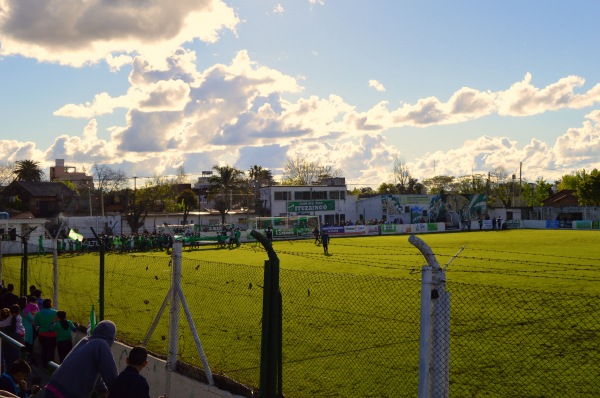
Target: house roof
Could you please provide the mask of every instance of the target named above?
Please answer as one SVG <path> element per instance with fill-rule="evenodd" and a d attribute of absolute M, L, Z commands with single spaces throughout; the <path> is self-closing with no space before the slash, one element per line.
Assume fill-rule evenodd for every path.
<path fill-rule="evenodd" d="M 544 205 L 548 207 L 569 206 L 577 206 L 579 203 L 577 196 L 575 194 L 576 190 L 562 190 L 550 196 L 543 201 Z"/>
<path fill-rule="evenodd" d="M 71 196 L 76 195 L 76 192 L 61 182 L 46 182 L 48 181 L 41 182 L 19 181 L 15 181 L 10 185 L 14 184 L 18 185 L 23 189 L 27 191 L 31 196 L 47 196 L 66 195 Z"/>

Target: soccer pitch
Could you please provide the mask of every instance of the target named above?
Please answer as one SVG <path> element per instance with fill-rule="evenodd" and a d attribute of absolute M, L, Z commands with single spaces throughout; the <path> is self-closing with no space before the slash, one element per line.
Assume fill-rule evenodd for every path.
<path fill-rule="evenodd" d="M 505 287 L 573 293 L 600 294 L 600 231 L 550 230 L 520 230 L 440 233 L 419 235 L 432 249 L 442 268 L 464 246 L 463 250 L 447 269 L 447 281 L 476 284 L 488 284 Z M 298 241 L 274 241 L 273 247 L 280 260 L 281 269 L 285 269 L 408 278 L 420 278 L 420 267 L 426 264 L 419 251 L 408 242 L 409 235 L 388 235 L 331 239 L 328 256 L 324 255 L 320 245 L 315 245 L 313 239 Z M 210 246 L 194 251 L 184 250 L 183 257 L 209 261 L 216 261 L 229 263 L 262 265 L 267 256 L 258 243 L 248 243 L 237 249 L 220 249 Z"/>
<path fill-rule="evenodd" d="M 453 297 L 452 358 L 450 368 L 451 396 L 520 396 L 515 390 L 527 396 L 592 396 L 600 390 L 600 377 L 589 368 L 600 360 L 598 337 L 600 333 L 598 299 L 600 295 L 600 234 L 596 231 L 507 230 L 426 234 L 419 235 L 432 249 L 443 268 L 463 246 L 463 250 L 446 269 L 448 288 Z M 287 397 L 324 396 L 415 396 L 417 384 L 420 276 L 425 259 L 408 241 L 408 235 L 332 238 L 327 256 L 313 240 L 275 241 L 273 247 L 280 261 L 283 304 L 284 393 Z M 247 385 L 258 386 L 263 273 L 266 252 L 258 243 L 247 243 L 233 249 L 204 246 L 196 250 L 183 249 L 182 285 L 212 371 L 227 375 Z M 143 340 L 167 293 L 171 277 L 170 257 L 163 252 L 106 255 L 105 317 L 117 322 L 119 339 L 135 345 Z M 59 256 L 59 308 L 66 310 L 72 320 L 86 324 L 91 305 L 98 302 L 98 253 Z M 30 256 L 28 282 L 41 287 L 46 297 L 52 297 L 52 256 Z M 182 310 L 179 339 L 181 360 L 198 366 L 200 362 Z M 147 345 L 152 351 L 165 354 L 168 348 L 168 310 Z M 20 257 L 5 257 L 2 275 L 7 282 L 19 281 Z M 524 371 L 523 364 L 530 360 L 529 366 L 540 368 L 541 376 Z M 579 296 L 589 299 L 591 306 L 579 309 Z M 482 316 L 491 302 L 495 312 Z M 579 380 L 579 372 L 593 379 Z M 527 373 L 532 379 L 518 380 Z M 558 321 L 570 323 L 566 329 Z M 468 296 L 471 288 L 477 295 Z M 526 352 L 533 346 L 531 357 Z"/>

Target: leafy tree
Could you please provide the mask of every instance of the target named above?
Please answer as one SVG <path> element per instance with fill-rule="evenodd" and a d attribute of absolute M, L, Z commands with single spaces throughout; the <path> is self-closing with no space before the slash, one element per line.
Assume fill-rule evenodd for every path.
<path fill-rule="evenodd" d="M 120 170 L 116 170 L 106 165 L 94 164 L 93 169 L 94 174 L 98 182 L 97 187 L 100 193 L 101 205 L 101 212 L 104 217 L 104 193 L 109 193 L 121 190 L 126 186 L 126 178 L 124 173 Z"/>
<path fill-rule="evenodd" d="M 29 160 L 23 160 L 15 162 L 15 167 L 13 171 L 16 180 L 21 181 L 26 181 L 39 182 L 43 180 L 44 173 L 40 167 L 40 163 L 35 161 Z"/>
<path fill-rule="evenodd" d="M 394 183 L 398 189 L 398 193 L 408 193 L 409 184 L 411 177 L 409 170 L 406 165 L 405 161 L 400 159 L 398 156 L 395 156 L 393 162 L 393 171 L 392 171 Z"/>
<path fill-rule="evenodd" d="M 370 187 L 354 187 L 350 192 L 351 194 L 355 196 L 359 196 L 363 194 L 367 195 L 377 193 Z"/>
<path fill-rule="evenodd" d="M 530 206 L 534 207 L 543 205 L 543 201 L 549 197 L 551 191 L 552 185 L 544 180 L 543 178 L 538 178 L 535 183 L 524 183 L 522 189 L 521 194 L 523 201 L 526 206 Z"/>
<path fill-rule="evenodd" d="M 427 179 L 423 180 L 423 184 L 427 189 L 429 194 L 438 194 L 443 191 L 447 193 L 456 191 L 456 184 L 454 183 L 455 177 L 451 176 L 446 176 L 440 175 Z"/>
<path fill-rule="evenodd" d="M 125 209 L 125 218 L 133 232 L 137 233 L 140 227 L 144 225 L 146 217 L 150 211 L 156 212 L 165 210 L 165 202 L 168 202 L 174 195 L 174 180 L 160 176 L 156 176 L 146 181 L 143 187 L 136 189 L 131 193 L 129 189 L 128 193 L 127 205 Z M 174 198 L 172 201 L 176 202 Z"/>
<path fill-rule="evenodd" d="M 426 189 L 423 183 L 419 182 L 418 179 L 414 178 L 410 177 L 412 178 L 409 178 L 408 186 L 405 192 L 401 192 L 401 193 L 408 194 L 424 194 Z"/>
<path fill-rule="evenodd" d="M 312 185 L 326 178 L 342 177 L 342 171 L 331 166 L 324 165 L 317 161 L 309 161 L 298 156 L 295 158 L 287 160 L 285 165 L 282 180 L 282 185 Z"/>
<path fill-rule="evenodd" d="M 259 217 L 266 215 L 266 206 L 261 199 L 260 194 L 260 188 L 266 186 L 274 185 L 275 183 L 272 173 L 270 170 L 258 165 L 253 165 L 248 171 L 248 185 L 247 190 L 249 194 L 247 198 L 248 207 L 252 207 Z"/>
<path fill-rule="evenodd" d="M 457 178 L 455 182 L 457 193 L 462 194 L 485 194 L 486 192 L 487 181 L 486 180 L 487 176 L 480 174 L 473 174 L 462 176 Z"/>
<path fill-rule="evenodd" d="M 559 181 L 557 181 L 557 188 L 560 192 L 560 190 L 577 190 L 577 186 L 582 182 L 583 178 L 583 174 L 585 174 L 585 170 L 581 170 L 583 171 L 578 171 L 574 173 L 566 175 L 563 175 Z"/>
<path fill-rule="evenodd" d="M 243 196 L 246 191 L 244 187 L 247 187 L 243 180 L 244 172 L 232 166 L 218 166 L 214 165 L 213 170 L 217 172 L 209 178 L 208 198 L 213 201 L 217 210 L 221 216 L 221 220 L 224 225 L 226 214 L 243 200 Z"/>
<path fill-rule="evenodd" d="M 9 185 L 15 178 L 13 171 L 15 169 L 15 165 L 7 162 L 8 163 L 4 163 L 0 164 L 0 187 L 5 187 Z"/>
<path fill-rule="evenodd" d="M 593 169 L 589 174 L 585 173 L 585 170 L 582 174 L 582 180 L 578 183 L 577 188 L 577 195 L 579 199 L 579 204 L 586 206 L 600 206 L 600 173 L 597 169 Z"/>
<path fill-rule="evenodd" d="M 384 194 L 400 194 L 398 186 L 392 183 L 383 183 L 377 188 L 377 193 Z"/>
<path fill-rule="evenodd" d="M 177 197 L 177 202 L 182 206 L 183 212 L 183 223 L 186 224 L 188 215 L 191 210 L 198 208 L 199 202 L 196 194 L 193 190 L 189 189 L 184 189 Z"/>

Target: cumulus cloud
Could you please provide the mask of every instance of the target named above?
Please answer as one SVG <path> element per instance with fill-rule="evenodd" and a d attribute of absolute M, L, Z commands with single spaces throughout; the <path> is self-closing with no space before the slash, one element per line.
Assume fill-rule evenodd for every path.
<path fill-rule="evenodd" d="M 120 67 L 128 54 L 140 53 L 156 61 L 163 58 L 165 54 L 173 48 L 197 38 L 206 42 L 217 42 L 219 32 L 225 29 L 234 30 L 239 21 L 233 10 L 221 0 L 181 0 L 174 2 L 167 0 L 128 0 L 110 1 L 98 0 L 76 1 L 52 0 L 3 0 L 0 4 L 0 36 L 2 40 L 0 55 L 20 55 L 46 61 L 75 66 L 80 66 L 107 58 L 107 62 L 114 68 Z M 112 53 L 119 53 L 121 57 L 115 58 Z"/>
<path fill-rule="evenodd" d="M 278 3 L 279 4 L 276 4 L 273 10 L 274 13 L 279 14 L 283 14 L 285 10 L 282 4 Z"/>
<path fill-rule="evenodd" d="M 474 140 L 466 141 L 460 146 L 448 151 L 437 151 L 429 153 L 407 164 L 412 173 L 419 178 L 426 178 L 435 175 L 447 175 L 456 176 L 469 175 L 473 172 L 478 173 L 484 173 L 498 166 L 502 166 L 511 173 L 518 173 L 521 166 L 522 177 L 532 182 L 541 176 L 549 181 L 553 181 L 574 170 L 600 168 L 600 159 L 597 155 L 600 151 L 600 111 L 594 111 L 587 115 L 581 127 L 574 127 L 569 129 L 552 143 L 548 143 L 538 139 L 533 139 L 527 143 L 522 143 L 503 137 L 495 137 L 483 136 Z"/>
<path fill-rule="evenodd" d="M 368 85 L 369 83 L 369 87 L 374 88 L 376 91 L 381 92 L 385 92 L 386 90 L 383 84 L 378 81 L 379 80 L 369 80 Z"/>
<path fill-rule="evenodd" d="M 384 134 L 392 129 L 408 126 L 426 127 L 461 123 L 490 115 L 522 116 L 566 108 L 589 107 L 599 102 L 598 86 L 583 91 L 584 79 L 568 77 L 541 88 L 533 87 L 530 75 L 503 91 L 482 91 L 467 87 L 458 88 L 445 102 L 432 96 L 391 109 L 390 101 L 381 101 L 365 111 L 360 111 L 339 96 L 301 96 L 303 89 L 299 79 L 253 61 L 246 50 L 238 52 L 229 63 L 216 64 L 199 71 L 195 51 L 177 47 L 158 64 L 140 53 L 134 57 L 129 78 L 130 86 L 125 94 L 113 97 L 107 93 L 98 94 L 85 103 L 66 104 L 55 111 L 55 115 L 91 120 L 79 136 L 62 135 L 43 153 L 30 143 L 0 141 L 0 148 L 6 147 L 6 155 L 21 149 L 19 158 L 41 156 L 46 163 L 63 157 L 78 166 L 90 168 L 95 163 L 114 165 L 137 175 L 174 174 L 179 165 L 190 171 L 208 170 L 215 164 L 229 164 L 245 169 L 256 163 L 271 168 L 276 175 L 280 173 L 287 157 L 302 156 L 341 168 L 350 183 L 378 184 L 389 179 L 394 156 L 402 155 L 400 150 L 386 140 Z M 485 136 L 457 144 L 454 149 L 430 153 L 407 164 L 413 175 L 420 178 L 431 177 L 434 173 L 458 176 L 491 169 L 500 165 L 508 169 L 515 168 L 523 160 L 525 176 L 549 175 L 548 169 L 560 170 L 565 165 L 593 166 L 600 147 L 600 111 L 591 111 L 582 126 L 570 128 L 554 142 L 535 140 L 520 142 L 504 137 Z M 124 109 L 127 115 L 121 124 L 107 128 L 111 138 L 106 140 L 98 139 L 96 118 L 113 113 L 116 109 Z"/>

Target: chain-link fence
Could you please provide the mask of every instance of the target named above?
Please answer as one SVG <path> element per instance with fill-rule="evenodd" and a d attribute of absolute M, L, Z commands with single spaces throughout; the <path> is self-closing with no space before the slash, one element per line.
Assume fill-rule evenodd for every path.
<path fill-rule="evenodd" d="M 419 379 L 420 285 L 419 280 L 281 269 L 280 286 L 283 299 L 283 391 L 287 398 L 323 396 L 340 397 L 416 397 Z M 449 396 L 454 397 L 594 397 L 600 395 L 600 376 L 596 369 L 600 358 L 600 302 L 597 296 L 548 293 L 451 282 L 451 273 L 446 287 L 451 296 L 449 378 Z M 239 265 L 183 259 L 181 284 L 211 370 L 214 374 L 224 374 L 244 384 L 258 388 L 260 367 L 263 265 Z M 119 339 L 135 345 L 142 343 L 170 288 L 172 258 L 163 252 L 141 255 L 107 253 L 105 257 L 105 318 L 116 321 Z M 87 254 L 65 254 L 58 257 L 59 306 L 72 320 L 86 326 L 93 304 L 98 312 L 100 255 L 95 252 Z M 37 255 L 37 247 L 29 247 L 27 281 L 42 289 L 44 297 L 53 297 L 53 257 Z M 201 366 L 200 358 L 182 310 L 179 332 L 180 361 Z M 148 349 L 163 356 L 168 352 L 168 315 L 165 311 L 148 343 Z M 4 256 L 2 269 L 4 281 L 15 283 L 19 282 L 22 256 Z M 434 351 L 432 365 L 440 355 Z"/>
<path fill-rule="evenodd" d="M 597 368 L 600 358 L 600 297 L 595 296 L 528 291 L 479 285 L 470 285 L 448 282 L 448 289 L 451 294 L 450 397 L 600 397 L 600 373 Z"/>

